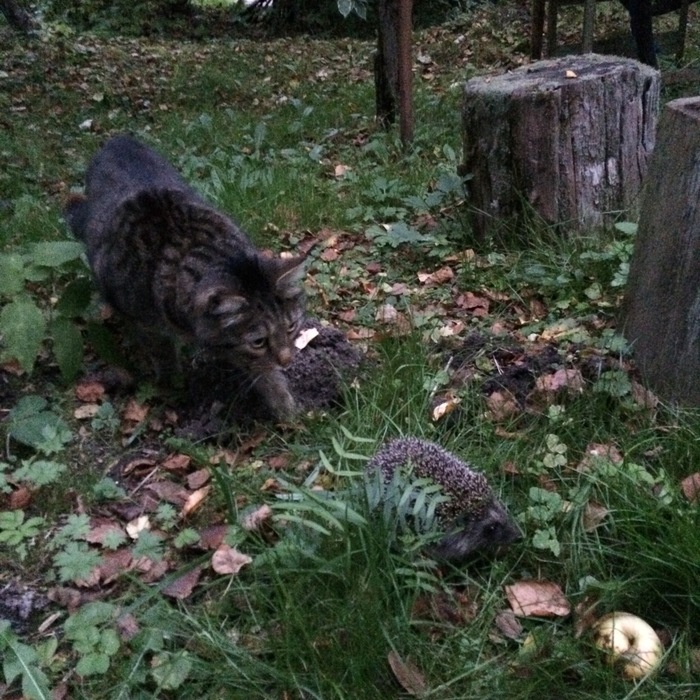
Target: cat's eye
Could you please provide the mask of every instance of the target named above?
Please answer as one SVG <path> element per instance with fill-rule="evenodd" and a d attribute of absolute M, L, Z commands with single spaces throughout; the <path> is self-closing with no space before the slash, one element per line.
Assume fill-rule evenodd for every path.
<path fill-rule="evenodd" d="M 289 323 L 287 331 L 289 336 L 294 336 L 298 333 L 299 323 L 295 321 L 296 322 L 293 322 Z"/>
<path fill-rule="evenodd" d="M 267 342 L 266 335 L 261 337 L 255 338 L 250 341 L 250 344 L 252 348 L 257 350 L 262 349 L 266 346 Z"/>

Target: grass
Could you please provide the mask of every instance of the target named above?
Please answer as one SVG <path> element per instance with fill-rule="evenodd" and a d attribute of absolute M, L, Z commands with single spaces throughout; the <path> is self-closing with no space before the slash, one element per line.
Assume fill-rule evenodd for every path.
<path fill-rule="evenodd" d="M 164 152 L 207 197 L 238 219 L 261 246 L 291 250 L 302 240 L 324 233 L 341 241 L 339 260 L 315 259 L 308 288 L 311 311 L 347 331 L 375 333 L 367 343 L 369 361 L 358 380 L 345 387 L 343 407 L 306 417 L 291 429 L 264 427 L 222 434 L 219 443 L 190 441 L 166 427 L 170 397 L 144 385 L 109 396 L 115 412 L 111 419 L 77 420 L 74 382 L 60 379 L 48 340 L 41 344 L 34 373 L 13 377 L 11 364 L 1 366 L 3 415 L 25 394 L 44 396 L 70 432 L 70 443 L 56 448 L 44 435 L 33 449 L 7 438 L 2 474 L 11 474 L 21 460 L 53 459 L 69 466 L 69 476 L 36 492 L 20 507 L 3 494 L 0 511 L 45 517 L 45 536 L 24 539 L 25 559 L 8 543 L 0 553 L 4 571 L 37 589 L 80 586 L 61 580 L 55 557 L 67 548 L 57 533 L 74 516 L 113 513 L 92 487 L 119 464 L 185 453 L 199 470 L 219 461 L 210 498 L 189 518 L 161 519 L 154 535 L 170 568 L 165 578 L 146 584 L 139 571 L 86 588 L 114 605 L 114 617 L 86 630 L 91 639 L 116 631 L 119 651 L 93 676 L 74 672 L 88 652 L 61 634 L 68 612 L 51 629 L 21 637 L 36 650 L 53 639 L 57 647 L 40 658 L 52 686 L 64 684 L 75 698 L 399 698 L 412 693 L 435 699 L 466 698 L 696 698 L 700 686 L 697 621 L 700 617 L 700 511 L 682 495 L 680 484 L 700 460 L 698 411 L 642 405 L 627 347 L 613 332 L 633 240 L 629 227 L 568 241 L 532 220 L 508 239 L 476 245 L 453 176 L 460 148 L 459 87 L 466 73 L 511 67 L 524 60 L 527 17 L 511 6 L 506 24 L 495 7 L 485 7 L 416 36 L 417 48 L 435 62 L 416 76 L 416 144 L 404 153 L 394 133 L 379 132 L 372 120 L 371 45 L 362 41 L 297 39 L 184 42 L 54 35 L 31 44 L 3 34 L 0 151 L 0 243 L 3 253 L 31 252 L 33 243 L 67 238 L 59 208 L 70 189 L 79 188 L 88 159 L 108 134 L 128 129 Z M 396 435 L 418 435 L 435 441 L 481 467 L 524 531 L 524 541 L 496 560 L 440 571 L 419 555 L 421 539 L 402 536 L 369 510 L 358 473 L 379 442 Z M 573 606 L 596 601 L 598 613 L 621 609 L 640 615 L 661 631 L 667 652 L 662 672 L 631 684 L 600 660 L 589 634 L 575 635 L 578 616 L 522 618 L 522 632 L 509 636 L 497 622 L 507 605 L 504 587 L 530 578 L 556 582 Z M 227 522 L 228 541 L 253 559 L 237 576 L 214 575 L 209 569 L 210 552 L 174 544 L 177 537 Z M 22 286 L 50 315 L 74 272 L 26 277 Z M 583 389 L 535 392 L 534 380 L 562 367 L 581 371 Z M 514 410 L 500 414 L 491 401 L 500 381 L 532 380 Z M 163 586 L 200 563 L 204 567 L 198 586 L 179 599 L 162 595 Z M 257 534 L 244 530 L 237 520 L 263 501 L 273 506 L 274 522 Z M 488 297 L 489 311 L 481 317 L 458 305 L 457 291 Z M 123 418 L 132 398 L 152 407 L 149 416 L 135 426 Z M 417 277 L 449 265 L 453 281 L 432 286 Z M 388 304 L 405 316 L 406 327 L 382 323 L 377 313 Z M 430 417 L 437 402 L 459 398 L 459 408 L 440 421 Z M 616 448 L 623 460 L 586 458 L 592 444 Z M 417 239 L 408 245 L 388 225 L 400 222 Z M 71 541 L 78 550 L 110 552 L 78 537 Z M 607 513 L 597 528 L 589 525 L 593 505 Z M 88 342 L 83 370 L 100 364 Z M 10 478 L 2 492 L 18 490 Z M 0 281 L 4 305 L 11 296 Z"/>

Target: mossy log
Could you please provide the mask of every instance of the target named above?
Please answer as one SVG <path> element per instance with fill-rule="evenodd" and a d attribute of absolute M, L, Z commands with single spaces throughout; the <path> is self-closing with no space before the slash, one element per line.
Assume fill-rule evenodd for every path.
<path fill-rule="evenodd" d="M 482 237 L 500 229 L 504 223 L 520 220 L 529 210 L 568 233 L 586 233 L 611 223 L 623 212 L 632 217 L 637 213 L 638 198 L 655 138 L 660 84 L 658 71 L 631 59 L 590 54 L 540 61 L 499 76 L 473 78 L 465 84 L 463 110 L 464 171 L 472 177 L 468 183 L 475 232 Z"/>
<path fill-rule="evenodd" d="M 621 325 L 645 381 L 664 399 L 700 407 L 700 96 L 675 100 L 666 105 L 661 118 L 656 149 L 651 160 L 641 207 L 639 230 L 630 267 L 628 284 L 622 310 Z"/>

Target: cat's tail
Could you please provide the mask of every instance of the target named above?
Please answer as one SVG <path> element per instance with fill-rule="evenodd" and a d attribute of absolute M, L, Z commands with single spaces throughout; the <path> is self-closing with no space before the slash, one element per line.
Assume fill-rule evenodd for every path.
<path fill-rule="evenodd" d="M 73 193 L 69 195 L 63 210 L 63 215 L 71 231 L 76 238 L 84 241 L 89 210 L 86 196 L 81 194 Z"/>

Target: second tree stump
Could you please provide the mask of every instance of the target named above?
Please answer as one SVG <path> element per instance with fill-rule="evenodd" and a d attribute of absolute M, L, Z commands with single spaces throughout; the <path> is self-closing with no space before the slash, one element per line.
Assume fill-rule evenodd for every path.
<path fill-rule="evenodd" d="M 472 78 L 465 85 L 463 109 L 464 172 L 472 176 L 468 183 L 475 232 L 483 237 L 531 209 L 549 224 L 557 224 L 568 233 L 584 233 L 611 223 L 623 212 L 634 217 L 638 209 L 638 196 L 654 144 L 658 111 L 660 82 L 658 71 L 631 59 L 588 54 L 538 62 L 499 76 Z"/>

